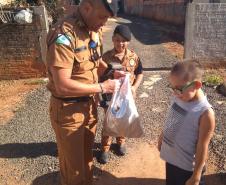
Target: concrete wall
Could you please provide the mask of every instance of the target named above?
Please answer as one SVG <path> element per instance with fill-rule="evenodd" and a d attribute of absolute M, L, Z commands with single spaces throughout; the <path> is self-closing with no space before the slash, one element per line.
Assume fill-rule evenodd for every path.
<path fill-rule="evenodd" d="M 186 19 L 185 34 L 185 58 L 222 58 L 226 58 L 226 23 L 225 19 L 226 15 L 226 3 L 190 3 L 188 6 L 188 11 Z"/>
<path fill-rule="evenodd" d="M 46 75 L 44 62 L 46 50 L 45 40 L 46 36 L 47 30 L 45 30 L 42 24 L 43 16 L 33 15 L 33 23 L 27 24 L 22 25 L 14 23 L 0 24 L 0 79 L 14 79 L 27 78 L 42 77 Z"/>
<path fill-rule="evenodd" d="M 125 13 L 127 13 L 153 19 L 160 21 L 171 23 L 178 25 L 182 25 L 185 21 L 186 5 L 187 0 L 124 0 L 124 7 Z"/>

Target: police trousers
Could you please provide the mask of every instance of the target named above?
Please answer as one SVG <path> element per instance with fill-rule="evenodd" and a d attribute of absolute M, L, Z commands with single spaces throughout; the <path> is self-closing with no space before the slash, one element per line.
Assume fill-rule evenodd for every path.
<path fill-rule="evenodd" d="M 61 185 L 91 185 L 93 176 L 93 165 L 92 167 L 93 156 L 92 151 L 96 129 L 97 117 L 97 110 L 96 105 L 93 98 L 86 102 L 67 103 L 61 100 L 51 97 L 50 102 L 50 115 L 51 123 L 55 133 L 56 137 L 60 167 Z"/>

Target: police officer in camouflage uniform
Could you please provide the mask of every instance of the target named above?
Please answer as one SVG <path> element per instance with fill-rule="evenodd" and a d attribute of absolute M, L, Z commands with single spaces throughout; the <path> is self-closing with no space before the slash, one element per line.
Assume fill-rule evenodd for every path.
<path fill-rule="evenodd" d="M 97 107 L 94 96 L 98 93 L 111 93 L 118 87 L 115 80 L 107 80 L 98 84 L 98 78 L 97 71 L 105 73 L 106 66 L 101 63 L 101 48 L 102 44 L 99 30 L 106 22 L 109 17 L 113 16 L 114 10 L 110 0 L 83 0 L 77 8 L 76 6 L 73 14 L 65 18 L 56 24 L 50 31 L 47 38 L 47 44 L 48 48 L 47 55 L 47 66 L 49 81 L 47 87 L 51 93 L 50 104 L 50 115 L 51 123 L 55 133 L 56 137 L 60 167 L 61 185 L 92 185 L 92 162 L 93 158 L 92 153 L 97 121 Z M 124 75 L 123 72 L 116 71 L 114 74 L 119 77 Z"/>

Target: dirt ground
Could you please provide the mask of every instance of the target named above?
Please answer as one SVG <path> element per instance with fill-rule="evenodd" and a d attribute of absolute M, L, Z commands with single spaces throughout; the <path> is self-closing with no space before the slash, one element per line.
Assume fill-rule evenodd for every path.
<path fill-rule="evenodd" d="M 15 185 L 18 184 L 18 185 L 25 185 L 26 183 L 22 181 L 19 178 L 21 176 L 22 173 L 22 171 L 20 171 L 20 168 L 18 166 L 12 165 L 7 162 L 6 160 L 2 159 L 0 161 L 1 168 L 0 168 L 0 176 L 3 179 L 4 182 L 0 182 L 0 183 L 3 183 L 3 184 L 0 185 Z M 8 182 L 6 184 L 4 184 L 4 182 Z M 6 178 L 7 178 L 7 179 Z"/>
<path fill-rule="evenodd" d="M 166 49 L 180 60 L 182 60 L 184 56 L 184 49 L 183 45 L 176 42 L 171 41 L 171 42 L 164 43 L 163 45 Z"/>
<path fill-rule="evenodd" d="M 0 81 L 0 103 L 1 107 L 0 114 L 0 124 L 5 124 L 13 117 L 14 113 L 17 109 L 17 108 L 23 104 L 23 101 L 26 96 L 26 94 L 35 89 L 39 87 L 39 81 L 36 79 L 30 79 L 28 80 L 18 80 L 4 81 Z"/>
<path fill-rule="evenodd" d="M 164 185 L 164 181 L 165 173 L 164 163 L 159 157 L 159 153 L 156 147 L 156 145 L 143 142 L 129 146 L 128 153 L 125 157 L 121 158 L 117 161 L 117 165 L 112 164 L 110 168 L 105 169 L 105 166 L 103 166 L 99 173 L 95 178 L 94 185 L 138 185 L 136 184 L 145 185 Z M 0 103 L 2 106 L 0 114 L 1 123 L 6 124 L 13 116 L 16 109 L 23 105 L 23 101 L 26 96 L 26 94 L 39 87 L 39 83 L 33 80 L 19 80 L 15 81 L 0 81 Z M 19 166 L 15 166 L 8 162 L 4 159 L 0 159 L 0 166 L 3 166 L 0 170 L 0 175 L 4 180 L 4 176 L 8 178 L 5 185 L 13 185 L 17 184 L 21 185 L 25 185 L 26 183 L 17 178 L 20 177 L 22 173 L 20 170 Z M 206 179 L 208 179 L 208 185 L 223 185 L 219 179 L 215 174 L 216 168 L 215 170 L 213 159 L 209 159 L 208 170 L 206 174 Z"/>
<path fill-rule="evenodd" d="M 105 169 L 104 165 L 100 172 L 95 178 L 94 185 L 138 185 L 136 184 L 145 185 L 164 185 L 164 180 L 165 174 L 164 163 L 159 157 L 159 153 L 155 145 L 142 142 L 131 146 L 128 149 L 128 155 L 120 159 L 115 166 L 113 165 L 109 168 Z M 12 117 L 13 117 L 14 113 L 19 107 L 23 105 L 23 101 L 28 93 L 40 86 L 39 79 L 32 79 L 28 80 L 6 81 L 0 81 L 0 103 L 1 107 L 0 116 L 0 121 L 1 125 L 7 124 Z M 27 184 L 16 177 L 21 177 L 21 172 L 19 167 L 8 163 L 6 159 L 0 159 L 0 166 L 3 166 L 0 170 L 0 175 L 2 178 L 7 177 L 7 185 L 24 185 Z M 213 159 L 209 159 L 208 170 L 205 177 L 209 180 L 207 185 L 224 185 L 220 182 L 219 178 L 214 175 L 216 170 L 213 164 L 214 164 Z M 169 42 L 163 45 L 173 54 L 179 57 L 179 59 L 183 59 L 183 46 L 175 42 Z M 224 72 L 221 74 L 226 76 Z M 219 70 L 214 72 L 219 73 Z"/>
<path fill-rule="evenodd" d="M 27 94 L 33 90 L 34 90 L 40 86 L 39 81 L 40 80 L 34 79 L 31 79 L 27 80 L 18 80 L 0 81 L 0 103 L 1 107 L 0 112 L 0 126 L 7 124 L 14 115 L 14 113 L 19 107 L 23 105 L 23 102 Z M 4 159 L 0 159 L 0 175 L 4 180 L 4 177 L 7 177 L 7 185 L 14 185 L 19 183 L 20 185 L 24 185 L 26 184 L 22 182 L 17 178 L 20 177 L 22 172 L 21 172 L 19 167 L 17 166 L 13 166 L 7 162 L 8 161 Z M 3 184 L 0 183 L 1 185 L 5 185 Z"/>
<path fill-rule="evenodd" d="M 138 185 L 136 184 L 143 185 L 166 185 L 164 180 L 165 176 L 165 166 L 164 162 L 159 157 L 159 153 L 155 145 L 146 143 L 138 143 L 132 147 L 128 149 L 128 154 L 118 162 L 119 166 L 111 168 L 109 174 L 109 169 L 105 170 L 103 167 L 102 172 L 96 179 L 94 185 Z M 206 182 L 207 180 L 207 185 L 224 185 L 215 174 L 215 168 L 211 164 L 207 164 L 208 166 L 205 176 Z"/>

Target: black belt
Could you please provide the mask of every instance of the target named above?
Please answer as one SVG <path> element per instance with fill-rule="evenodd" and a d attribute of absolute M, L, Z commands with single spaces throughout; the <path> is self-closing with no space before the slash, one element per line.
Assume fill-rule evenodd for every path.
<path fill-rule="evenodd" d="M 90 101 L 92 98 L 92 96 L 88 96 L 76 97 L 65 97 L 67 98 L 58 97 L 51 95 L 55 98 L 61 100 L 68 103 L 73 103 L 86 102 Z"/>

